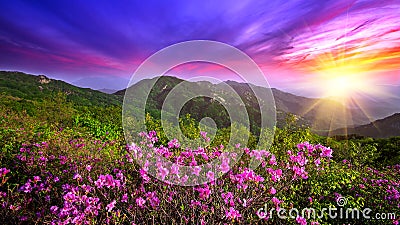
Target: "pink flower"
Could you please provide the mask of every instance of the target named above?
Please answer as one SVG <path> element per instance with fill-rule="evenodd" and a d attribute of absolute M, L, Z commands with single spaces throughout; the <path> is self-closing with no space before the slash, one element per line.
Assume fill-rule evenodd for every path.
<path fill-rule="evenodd" d="M 7 175 L 6 174 L 10 172 L 11 171 L 6 168 L 0 168 L 0 177 Z"/>
<path fill-rule="evenodd" d="M 136 204 L 141 208 L 143 208 L 145 203 L 146 203 L 146 200 L 141 197 L 140 197 L 136 199 Z"/>
<path fill-rule="evenodd" d="M 26 193 L 30 193 L 32 191 L 32 187 L 29 179 L 27 183 L 26 183 L 22 186 L 21 186 L 20 190 Z"/>
<path fill-rule="evenodd" d="M 173 174 L 178 175 L 179 173 L 179 166 L 175 164 L 174 163 L 171 167 L 171 169 L 170 173 Z"/>
<path fill-rule="evenodd" d="M 322 163 L 321 162 L 319 158 L 313 162 L 316 164 L 314 165 L 318 166 Z"/>
<path fill-rule="evenodd" d="M 74 202 L 77 198 L 77 197 L 74 193 L 70 192 L 69 192 L 63 196 L 63 199 L 67 202 Z"/>
<path fill-rule="evenodd" d="M 128 195 L 126 194 L 124 194 L 121 199 L 121 202 L 127 202 L 128 200 Z"/>
<path fill-rule="evenodd" d="M 305 146 L 306 148 L 306 146 L 310 144 L 307 142 L 302 142 L 304 143 L 299 143 L 297 146 L 297 147 L 299 150 L 303 150 Z"/>
<path fill-rule="evenodd" d="M 148 183 L 150 181 L 150 177 L 147 175 L 147 171 L 143 169 L 140 169 L 139 172 L 144 182 L 144 183 Z"/>
<path fill-rule="evenodd" d="M 151 206 L 154 208 L 158 207 L 160 202 L 160 201 L 157 196 L 155 192 L 148 192 L 147 194 L 146 192 L 146 197 L 147 197 L 149 201 Z"/>
<path fill-rule="evenodd" d="M 274 197 L 273 197 L 271 201 L 272 201 L 277 209 L 278 211 L 279 207 L 279 203 L 280 204 L 284 201 L 280 201 L 278 198 Z"/>
<path fill-rule="evenodd" d="M 306 172 L 304 167 L 293 166 L 292 170 L 293 170 L 295 174 L 294 175 L 295 179 L 298 176 L 304 179 L 307 179 L 308 177 L 308 173 Z"/>
<path fill-rule="evenodd" d="M 106 210 L 109 212 L 112 211 L 115 206 L 116 202 L 116 200 L 114 200 L 106 206 Z"/>
<path fill-rule="evenodd" d="M 227 210 L 226 212 L 226 217 L 229 219 L 233 219 L 233 220 L 241 217 L 241 215 L 238 210 L 236 210 L 232 207 L 230 207 L 228 212 Z"/>
<path fill-rule="evenodd" d="M 82 179 L 81 175 L 77 173 L 73 176 L 73 179 L 75 179 L 79 181 L 83 180 Z"/>
<path fill-rule="evenodd" d="M 197 176 L 199 176 L 200 170 L 201 172 L 201 167 L 200 166 L 197 166 L 193 167 L 193 172 L 191 173 Z"/>
<path fill-rule="evenodd" d="M 208 181 L 213 181 L 214 179 L 214 172 L 210 171 L 208 171 L 206 176 L 208 176 L 206 177 L 210 180 Z"/>
<path fill-rule="evenodd" d="M 180 144 L 179 144 L 177 139 L 175 139 L 171 140 L 168 144 L 168 148 L 179 148 L 180 146 Z"/>
<path fill-rule="evenodd" d="M 261 176 L 257 175 L 252 179 L 256 182 L 263 182 L 264 180 L 265 179 Z"/>
<path fill-rule="evenodd" d="M 227 173 L 231 168 L 229 166 L 227 162 L 223 162 L 220 166 L 220 170 L 224 173 Z"/>
<path fill-rule="evenodd" d="M 328 147 L 324 147 L 323 146 L 322 151 L 320 154 L 321 157 L 326 157 L 331 158 L 332 156 L 332 149 L 331 149 Z"/>
<path fill-rule="evenodd" d="M 205 199 L 209 198 L 209 197 L 211 193 L 210 188 L 209 190 L 208 185 L 204 185 L 206 186 L 203 188 L 195 188 L 195 190 L 199 192 L 199 196 L 201 199 Z"/>
<path fill-rule="evenodd" d="M 203 139 L 207 142 L 210 142 L 211 139 L 208 137 L 207 136 L 207 132 L 201 131 L 200 134 Z"/>
<path fill-rule="evenodd" d="M 190 161 L 189 166 L 196 166 L 197 164 L 197 162 L 195 158 L 193 156 L 191 163 Z"/>
<path fill-rule="evenodd" d="M 303 152 L 299 152 L 297 155 L 297 156 L 292 155 L 289 157 L 291 162 L 297 163 L 301 166 L 302 166 L 306 165 L 308 161 L 304 155 L 304 153 Z"/>
<path fill-rule="evenodd" d="M 38 176 L 34 176 L 33 182 L 36 183 L 42 180 L 41 179 L 39 176 Z M 75 178 L 74 177 L 74 179 L 75 179 Z"/>
<path fill-rule="evenodd" d="M 192 200 L 191 201 L 191 205 L 190 205 L 192 208 L 196 206 L 201 206 L 201 205 L 200 201 Z"/>
<path fill-rule="evenodd" d="M 271 180 L 275 182 L 277 182 L 279 179 L 280 181 L 280 177 L 282 176 L 282 170 L 280 169 L 275 170 L 271 168 L 267 168 L 267 172 L 271 175 Z"/>
<path fill-rule="evenodd" d="M 222 193 L 221 196 L 226 204 L 227 204 L 231 201 L 229 200 L 233 200 L 233 196 L 232 192 L 228 192 L 226 193 Z"/>
<path fill-rule="evenodd" d="M 87 165 L 86 168 L 88 171 L 91 171 L 92 167 L 91 165 Z"/>
<path fill-rule="evenodd" d="M 152 141 L 150 142 L 154 143 L 158 141 L 158 139 L 156 135 L 156 131 L 152 130 L 154 131 L 150 131 L 146 136 L 148 137 L 146 137 L 148 141 Z"/>
<path fill-rule="evenodd" d="M 159 176 L 161 176 L 161 179 L 164 180 L 165 178 L 169 173 L 168 169 L 163 167 L 159 167 L 158 170 L 159 168 Z"/>
<path fill-rule="evenodd" d="M 271 155 L 271 157 L 269 163 L 271 165 L 277 165 L 276 158 L 274 155 Z"/>
<path fill-rule="evenodd" d="M 301 225 L 306 225 L 307 224 L 306 219 L 300 216 L 299 216 L 296 218 L 296 222 Z"/>
<path fill-rule="evenodd" d="M 58 210 L 59 208 L 56 206 L 51 206 L 50 209 L 50 213 L 51 211 L 54 215 Z"/>
<path fill-rule="evenodd" d="M 258 160 L 260 161 L 263 160 L 263 152 L 256 150 L 252 150 L 250 154 L 251 157 L 255 157 L 257 161 Z"/>
<path fill-rule="evenodd" d="M 270 194 L 275 195 L 276 193 L 276 189 L 273 187 L 271 187 L 270 192 Z"/>
<path fill-rule="evenodd" d="M 185 184 L 187 182 L 188 178 L 188 176 L 187 175 L 183 176 L 180 180 L 180 183 L 183 184 Z"/>

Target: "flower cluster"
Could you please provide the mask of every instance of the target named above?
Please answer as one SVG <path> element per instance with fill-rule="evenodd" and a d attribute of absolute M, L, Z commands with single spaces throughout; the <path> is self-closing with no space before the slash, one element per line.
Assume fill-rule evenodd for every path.
<path fill-rule="evenodd" d="M 223 145 L 212 147 L 183 148 L 177 139 L 173 139 L 166 145 L 157 145 L 158 137 L 155 131 L 140 133 L 142 141 L 126 145 L 118 145 L 117 141 L 86 140 L 81 138 L 64 141 L 59 137 L 43 142 L 22 145 L 17 154 L 15 167 L 0 168 L 0 211 L 4 218 L 16 218 L 27 223 L 72 224 L 93 224 L 122 223 L 139 224 L 162 223 L 187 224 L 226 224 L 241 223 L 245 224 L 258 223 L 262 217 L 265 223 L 277 223 L 267 212 L 258 212 L 259 207 L 267 203 L 277 210 L 297 204 L 304 206 L 315 204 L 330 204 L 339 196 L 352 194 L 356 197 L 366 197 L 368 193 L 377 193 L 384 201 L 375 203 L 382 207 L 387 204 L 392 207 L 399 207 L 399 180 L 394 178 L 400 174 L 400 166 L 391 167 L 384 170 L 368 169 L 368 176 L 349 190 L 342 187 L 340 193 L 316 192 L 317 187 L 309 186 L 313 182 L 324 182 L 325 178 L 332 175 L 330 167 L 336 163 L 332 160 L 332 149 L 318 144 L 314 145 L 307 142 L 299 143 L 297 147 L 281 154 L 264 150 L 251 150 L 238 144 L 233 148 L 244 153 L 241 157 L 235 152 L 227 152 L 228 147 Z M 320 224 L 315 220 L 299 216 L 293 220 L 284 222 L 302 224 Z M 261 166 L 257 168 L 250 168 L 252 160 L 259 161 Z M 214 160 L 218 162 L 212 169 L 204 165 Z M 210 142 L 206 133 L 202 131 L 201 136 L 206 142 Z M 188 185 L 197 182 L 202 185 L 193 186 Z M 15 179 L 11 185 L 10 179 Z"/>

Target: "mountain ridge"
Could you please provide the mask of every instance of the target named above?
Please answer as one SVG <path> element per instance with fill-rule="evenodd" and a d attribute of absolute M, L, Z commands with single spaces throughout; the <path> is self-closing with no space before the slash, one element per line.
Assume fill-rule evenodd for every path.
<path fill-rule="evenodd" d="M 332 130 L 347 126 L 352 126 L 361 125 L 372 121 L 372 119 L 365 115 L 359 110 L 355 110 L 347 109 L 344 105 L 339 102 L 328 99 L 308 98 L 309 97 L 298 96 L 275 88 L 271 88 L 276 106 L 278 120 L 282 119 L 286 114 L 290 113 L 299 116 L 302 124 L 309 126 L 317 133 L 322 133 L 327 130 Z M 149 99 L 154 102 L 161 101 L 165 96 L 168 91 L 172 90 L 173 87 L 183 81 L 182 79 L 170 76 L 154 77 L 153 79 L 158 79 L 157 83 L 161 82 L 154 90 L 161 90 L 158 94 L 156 93 L 150 96 L 157 96 L 157 99 Z M 251 84 L 241 83 L 234 81 L 226 81 L 225 83 L 229 85 L 242 97 L 247 96 L 249 98 L 249 105 L 255 105 L 254 98 L 251 100 L 249 84 L 252 88 L 259 89 L 268 89 L 266 88 Z M 144 79 L 130 86 L 130 88 L 150 88 L 149 83 L 151 79 Z M 193 89 L 199 88 L 199 82 L 188 82 L 193 85 Z M 115 93 L 117 95 L 124 95 L 126 88 Z M 205 83 L 214 88 L 221 84 Z M 160 102 L 154 104 L 159 106 Z"/>
<path fill-rule="evenodd" d="M 347 136 L 356 135 L 369 137 L 380 138 L 388 138 L 398 136 L 400 136 L 400 113 L 394 113 L 393 115 L 386 117 L 382 119 L 379 119 L 367 124 L 350 128 L 342 128 L 331 131 L 328 135 L 331 136 Z"/>
<path fill-rule="evenodd" d="M 366 136 L 378 137 L 395 136 L 400 135 L 397 131 L 397 127 L 385 130 L 393 130 L 393 132 L 389 132 L 382 134 L 375 132 L 372 127 L 378 126 L 379 128 L 390 127 L 394 124 L 399 124 L 394 120 L 399 118 L 398 113 L 389 116 L 381 119 L 373 119 L 364 115 L 360 115 L 360 110 L 356 109 L 346 109 L 342 103 L 329 99 L 323 99 L 306 97 L 279 90 L 276 88 L 271 88 L 276 107 L 278 126 L 283 126 L 285 119 L 288 114 L 294 114 L 299 124 L 311 127 L 313 132 L 323 135 L 341 135 L 353 133 Z M 16 71 L 0 71 L 0 93 L 4 93 L 14 97 L 33 100 L 42 98 L 57 92 L 62 92 L 66 94 L 68 99 L 79 105 L 121 105 L 126 89 L 119 90 L 111 94 L 103 93 L 99 91 L 88 88 L 77 87 L 64 81 L 49 78 L 44 75 L 32 75 Z M 254 97 L 249 88 L 259 89 L 263 89 L 263 87 L 251 84 L 241 83 L 234 81 L 226 81 L 225 83 L 232 87 L 245 101 L 247 110 L 250 110 L 253 126 L 260 122 L 259 110 L 257 111 Z M 155 110 L 162 105 L 162 101 L 173 87 L 184 80 L 182 79 L 170 76 L 163 76 L 160 83 L 156 84 L 155 90 L 149 94 L 150 109 Z M 188 112 L 190 108 L 196 108 L 195 113 L 197 117 L 201 117 L 205 113 L 210 116 L 218 113 L 221 117 L 226 116 L 222 108 L 216 104 L 212 105 L 213 100 L 208 98 L 196 99 L 196 104 L 192 103 L 187 103 L 181 111 Z M 188 92 L 192 88 L 220 88 L 222 84 L 215 84 L 205 81 L 200 81 L 196 82 L 188 82 Z M 129 88 L 143 88 L 147 89 L 151 88 L 149 84 L 150 79 L 144 79 L 134 84 Z M 346 112 L 342 118 L 334 118 L 335 113 L 340 115 L 341 111 Z M 346 116 L 354 119 L 355 123 L 348 123 Z M 227 121 L 221 121 L 220 125 L 226 126 L 229 125 Z"/>

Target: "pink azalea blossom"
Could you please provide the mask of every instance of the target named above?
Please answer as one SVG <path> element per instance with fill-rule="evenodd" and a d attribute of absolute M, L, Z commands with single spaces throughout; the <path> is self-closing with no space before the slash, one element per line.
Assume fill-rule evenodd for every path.
<path fill-rule="evenodd" d="M 140 197 L 136 199 L 136 204 L 141 208 L 143 208 L 145 203 L 146 203 L 146 200 L 141 197 Z"/>
<path fill-rule="evenodd" d="M 91 171 L 92 167 L 91 165 L 87 165 L 86 168 L 88 171 Z"/>
<path fill-rule="evenodd" d="M 296 219 L 296 222 L 301 225 L 306 225 L 307 223 L 306 219 L 300 216 L 299 215 Z"/>
<path fill-rule="evenodd" d="M 201 167 L 200 166 L 197 166 L 193 167 L 193 172 L 191 173 L 197 176 L 199 176 L 200 170 L 201 172 Z"/>
<path fill-rule="evenodd" d="M 213 181 L 214 179 L 214 172 L 210 171 L 208 171 L 206 175 L 209 181 Z"/>
<path fill-rule="evenodd" d="M 223 162 L 220 166 L 220 168 L 221 172 L 226 173 L 231 169 L 228 164 L 227 162 Z"/>
<path fill-rule="evenodd" d="M 171 167 L 171 169 L 170 173 L 173 174 L 178 175 L 179 173 L 179 166 L 175 164 L 174 163 Z"/>
<path fill-rule="evenodd" d="M 241 215 L 238 210 L 236 210 L 232 207 L 230 207 L 228 212 L 227 210 L 226 212 L 226 217 L 229 219 L 233 219 L 233 220 L 241 217 Z"/>
<path fill-rule="evenodd" d="M 168 169 L 163 167 L 159 167 L 158 170 L 159 168 L 159 175 L 163 181 L 164 179 L 165 181 L 165 178 L 169 173 Z"/>
<path fill-rule="evenodd" d="M 325 157 L 330 158 L 332 157 L 332 149 L 331 149 L 328 147 L 324 147 L 323 146 L 322 151 L 320 154 L 321 157 Z"/>
<path fill-rule="evenodd" d="M 106 210 L 109 212 L 112 211 L 115 206 L 116 202 L 116 200 L 114 200 L 106 206 Z"/>

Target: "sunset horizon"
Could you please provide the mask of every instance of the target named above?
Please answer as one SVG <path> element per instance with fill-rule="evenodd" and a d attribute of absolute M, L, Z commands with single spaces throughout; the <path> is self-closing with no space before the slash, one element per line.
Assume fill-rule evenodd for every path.
<path fill-rule="evenodd" d="M 293 93 L 310 97 L 334 97 L 346 99 L 362 95 L 385 95 L 386 91 L 381 88 L 386 85 L 400 86 L 400 50 L 398 46 L 400 42 L 400 29 L 397 25 L 400 17 L 397 11 L 400 5 L 397 1 L 386 1 L 378 3 L 374 1 L 299 1 L 266 3 L 246 2 L 227 8 L 228 1 L 217 5 L 210 3 L 194 2 L 190 4 L 184 4 L 178 1 L 169 3 L 149 2 L 145 4 L 130 2 L 115 4 L 86 2 L 78 7 L 73 3 L 59 2 L 47 2 L 41 5 L 26 2 L 0 3 L 2 9 L 8 12 L 0 15 L 0 47 L 2 51 L 0 58 L 0 70 L 13 70 L 36 74 L 42 74 L 71 83 L 98 89 L 114 86 L 121 90 L 140 64 L 148 57 L 166 47 L 183 41 L 194 40 L 210 40 L 222 42 L 233 46 L 249 55 L 261 68 L 270 86 Z M 219 66 L 193 63 L 189 66 L 175 69 L 172 75 L 185 79 L 194 76 L 210 76 L 219 79 L 241 81 Z M 96 79 L 106 81 L 101 88 L 99 83 Z M 114 80 L 115 84 L 110 84 L 109 80 Z"/>

